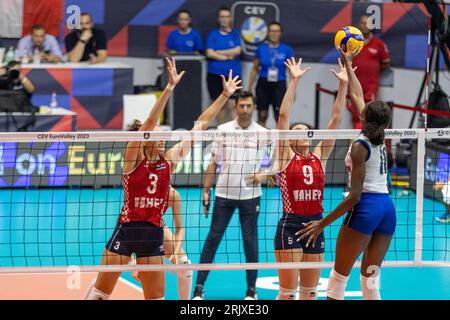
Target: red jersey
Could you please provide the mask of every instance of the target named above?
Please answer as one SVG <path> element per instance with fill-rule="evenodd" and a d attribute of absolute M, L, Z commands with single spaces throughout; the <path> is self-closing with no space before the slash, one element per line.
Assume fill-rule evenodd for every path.
<path fill-rule="evenodd" d="M 280 186 L 282 195 L 284 213 L 306 216 L 310 216 L 323 213 L 323 208 L 322 206 L 325 178 L 324 170 L 320 158 L 311 152 L 308 157 L 304 157 L 296 153 L 290 161 L 285 170 L 279 173 Z"/>
<path fill-rule="evenodd" d="M 124 202 L 119 219 L 119 223 L 124 223 L 136 221 L 143 221 L 151 223 L 156 226 L 161 227 L 164 225 L 162 217 L 168 206 L 170 183 L 170 163 L 161 155 L 159 160 L 151 164 L 146 157 L 145 157 L 131 173 L 123 175 Z"/>
<path fill-rule="evenodd" d="M 381 64 L 390 60 L 388 49 L 384 42 L 380 39 L 374 36 L 373 35 L 369 42 L 365 44 L 362 50 L 353 60 L 353 66 L 358 68 L 355 73 L 359 80 L 363 89 L 365 99 L 372 100 L 376 98 L 379 86 L 381 70 Z"/>

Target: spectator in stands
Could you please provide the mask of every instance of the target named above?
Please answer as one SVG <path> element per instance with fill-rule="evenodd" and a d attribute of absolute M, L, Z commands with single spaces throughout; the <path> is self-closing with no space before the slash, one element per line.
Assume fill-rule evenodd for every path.
<path fill-rule="evenodd" d="M 0 90 L 10 90 L 18 92 L 22 92 L 31 99 L 32 94 L 35 90 L 35 87 L 32 81 L 25 76 L 20 74 L 21 66 L 19 62 L 15 61 L 12 61 L 5 67 L 0 68 Z"/>
<path fill-rule="evenodd" d="M 238 30 L 232 28 L 231 12 L 229 8 L 225 7 L 221 7 L 218 12 L 218 27 L 208 34 L 206 46 L 206 55 L 208 59 L 208 68 L 207 81 L 210 97 L 213 101 L 221 94 L 223 86 L 221 76 L 227 77 L 230 69 L 234 70 L 232 75 L 241 76 L 241 63 L 240 59 L 241 51 L 241 45 L 240 34 Z M 229 103 L 222 110 L 218 117 L 219 125 L 234 118 L 233 109 L 233 105 Z"/>
<path fill-rule="evenodd" d="M 199 32 L 195 29 L 191 27 L 192 20 L 191 13 L 187 10 L 179 10 L 177 18 L 178 28 L 170 33 L 166 45 L 167 49 L 167 53 L 171 55 L 176 54 L 200 54 L 200 52 L 204 50 L 202 38 Z"/>
<path fill-rule="evenodd" d="M 82 13 L 80 19 L 80 30 L 75 30 L 65 37 L 65 43 L 66 49 L 68 56 L 68 60 L 71 62 L 87 61 L 92 64 L 101 63 L 105 62 L 107 58 L 107 41 L 105 33 L 102 29 L 95 28 L 91 14 L 87 13 Z"/>
<path fill-rule="evenodd" d="M 52 63 L 56 63 L 61 62 L 63 54 L 60 49 L 57 41 L 55 37 L 51 35 L 47 34 L 46 29 L 41 25 L 37 24 L 32 27 L 32 31 L 31 35 L 28 35 L 19 40 L 18 45 L 19 54 L 19 58 L 23 61 L 25 60 L 31 62 L 38 56 L 41 62 Z"/>
<path fill-rule="evenodd" d="M 248 91 L 253 91 L 253 87 L 258 71 L 260 71 L 259 78 L 256 88 L 256 93 L 258 113 L 258 124 L 265 127 L 268 116 L 269 104 L 273 108 L 275 120 L 277 123 L 281 103 L 286 92 L 286 72 L 285 61 L 294 56 L 294 50 L 289 46 L 281 42 L 281 38 L 283 29 L 281 24 L 277 22 L 271 22 L 268 27 L 268 41 L 258 46 L 253 63 L 248 86 Z"/>
<path fill-rule="evenodd" d="M 373 28 L 370 22 L 370 17 L 365 15 L 360 18 L 358 27 L 363 34 L 365 41 L 364 47 L 360 53 L 353 59 L 353 66 L 357 67 L 355 72 L 362 86 L 366 102 L 377 99 L 381 72 L 389 68 L 391 62 L 388 49 L 385 43 L 377 37 L 373 35 Z M 351 104 L 347 105 L 352 114 L 352 121 L 355 129 L 361 129 L 361 122 L 356 107 Z"/>

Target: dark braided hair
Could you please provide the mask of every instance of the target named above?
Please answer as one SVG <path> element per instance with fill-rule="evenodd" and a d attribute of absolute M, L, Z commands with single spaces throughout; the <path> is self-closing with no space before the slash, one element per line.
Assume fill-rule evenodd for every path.
<path fill-rule="evenodd" d="M 385 138 L 384 130 L 389 124 L 391 120 L 391 113 L 389 105 L 387 103 L 377 100 L 372 101 L 366 105 L 365 110 L 363 126 L 362 132 L 370 141 L 374 145 L 379 145 L 383 143 Z"/>

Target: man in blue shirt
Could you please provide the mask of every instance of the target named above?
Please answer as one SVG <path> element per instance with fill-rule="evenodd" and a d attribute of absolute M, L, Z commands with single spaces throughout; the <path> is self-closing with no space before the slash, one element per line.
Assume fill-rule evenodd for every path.
<path fill-rule="evenodd" d="M 62 53 L 60 49 L 57 41 L 55 37 L 51 35 L 47 34 L 45 28 L 41 25 L 35 25 L 32 27 L 32 31 L 31 35 L 26 36 L 19 40 L 18 47 L 19 53 L 19 57 L 21 60 L 25 59 L 32 63 L 36 53 L 38 53 L 41 62 L 54 63 L 59 63 L 62 59 Z"/>
<path fill-rule="evenodd" d="M 271 22 L 268 28 L 268 41 L 258 46 L 256 51 L 252 69 L 250 75 L 248 90 L 252 91 L 253 87 L 258 71 L 260 72 L 258 82 L 256 87 L 256 91 L 258 114 L 258 124 L 265 127 L 268 116 L 268 111 L 269 105 L 272 105 L 276 122 L 278 121 L 278 117 L 281 104 L 286 91 L 286 72 L 285 61 L 294 56 L 294 50 L 289 46 L 281 42 L 282 28 L 281 24 L 277 22 Z"/>
<path fill-rule="evenodd" d="M 206 55 L 208 59 L 208 71 L 207 80 L 209 93 L 212 100 L 216 99 L 222 92 L 222 80 L 221 76 L 227 77 L 230 69 L 234 70 L 232 74 L 241 77 L 241 63 L 240 59 L 241 51 L 241 42 L 239 30 L 232 28 L 231 12 L 229 8 L 223 7 L 218 10 L 218 23 L 219 27 L 210 32 L 208 35 L 206 46 Z M 218 116 L 218 120 L 219 124 L 226 122 L 234 118 L 232 105 L 228 104 L 221 112 Z"/>
<path fill-rule="evenodd" d="M 203 44 L 201 35 L 198 31 L 191 27 L 192 18 L 191 17 L 191 13 L 187 10 L 180 10 L 177 17 L 178 28 L 170 33 L 166 45 L 168 54 L 200 54 L 200 51 L 203 51 Z"/>

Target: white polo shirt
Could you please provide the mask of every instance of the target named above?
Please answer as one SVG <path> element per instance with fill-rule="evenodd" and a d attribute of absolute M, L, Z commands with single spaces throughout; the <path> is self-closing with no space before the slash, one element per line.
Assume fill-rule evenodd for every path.
<path fill-rule="evenodd" d="M 216 162 L 220 167 L 220 171 L 216 185 L 216 196 L 228 199 L 239 200 L 244 200 L 256 198 L 261 196 L 261 186 L 246 185 L 245 180 L 246 176 L 259 172 L 261 167 L 262 162 L 270 157 L 270 146 L 266 144 L 259 147 L 257 141 L 238 141 L 219 141 L 215 140 L 212 144 L 212 154 L 216 155 Z M 267 131 L 267 129 L 252 121 L 249 127 L 244 129 L 239 126 L 236 119 L 218 126 L 217 130 L 226 132 L 242 130 L 261 131 Z"/>

